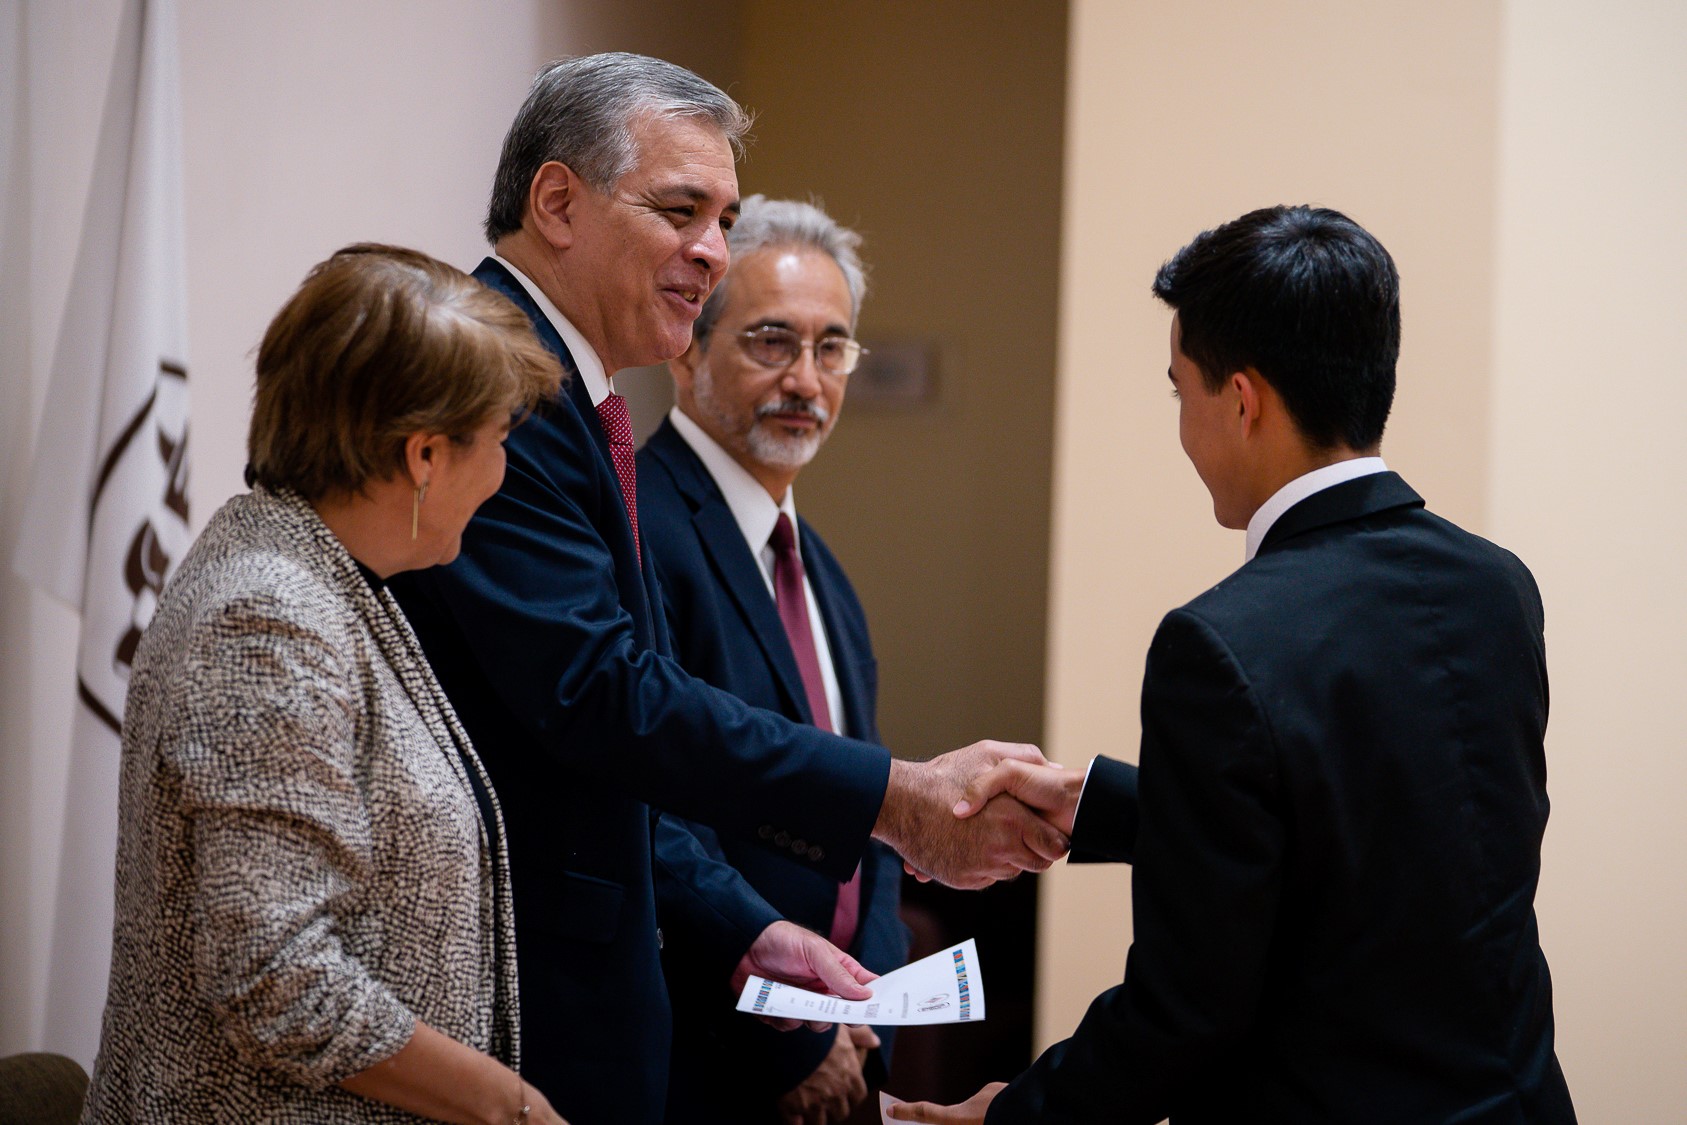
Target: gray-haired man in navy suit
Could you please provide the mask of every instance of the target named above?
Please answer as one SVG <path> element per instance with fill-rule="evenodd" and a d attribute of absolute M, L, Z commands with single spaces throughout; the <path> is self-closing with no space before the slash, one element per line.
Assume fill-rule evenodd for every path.
<path fill-rule="evenodd" d="M 892 759 L 886 748 L 756 708 L 690 675 L 672 658 L 658 581 L 641 537 L 631 424 L 615 373 L 683 354 L 695 319 L 728 266 L 727 233 L 739 211 L 735 156 L 749 119 L 731 99 L 695 74 L 657 59 L 617 53 L 562 60 L 541 71 L 504 141 L 484 229 L 494 251 L 474 275 L 515 302 L 569 375 L 563 391 L 510 432 L 503 486 L 471 519 L 457 561 L 392 584 L 492 780 L 508 831 L 520 984 L 522 1072 L 572 1125 L 663 1125 L 672 1024 L 660 956 L 681 947 L 716 966 L 720 979 L 742 970 L 864 997 L 863 970 L 822 936 L 780 917 L 674 823 L 653 818 L 655 809 L 689 818 L 840 882 L 851 877 L 872 838 L 888 843 L 922 872 L 968 888 L 1046 866 L 1065 852 L 1065 837 L 1012 799 L 995 803 L 976 825 L 947 815 L 967 780 L 1005 755 L 1041 760 L 1034 747 L 984 741 L 922 762 Z M 658 927 L 655 868 L 683 892 Z"/>

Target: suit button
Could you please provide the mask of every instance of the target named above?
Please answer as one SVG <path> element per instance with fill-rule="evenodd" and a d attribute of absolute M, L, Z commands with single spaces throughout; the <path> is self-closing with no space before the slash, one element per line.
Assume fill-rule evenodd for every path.
<path fill-rule="evenodd" d="M 788 832 L 780 831 L 774 838 L 774 843 L 781 848 L 785 848 L 790 844 L 791 838 Z"/>
<path fill-rule="evenodd" d="M 805 840 L 799 838 L 792 841 L 791 848 L 798 856 L 802 856 L 806 855 L 808 846 Z"/>
<path fill-rule="evenodd" d="M 656 931 L 656 943 L 660 951 L 664 946 L 664 935 L 662 930 L 659 926 Z"/>
<path fill-rule="evenodd" d="M 769 825 L 763 825 L 758 830 L 758 836 L 762 839 L 769 839 L 773 834 L 773 828 Z"/>
<path fill-rule="evenodd" d="M 818 862 L 824 858 L 824 853 L 822 847 L 818 845 L 814 845 L 809 848 L 808 854 L 810 859 Z"/>

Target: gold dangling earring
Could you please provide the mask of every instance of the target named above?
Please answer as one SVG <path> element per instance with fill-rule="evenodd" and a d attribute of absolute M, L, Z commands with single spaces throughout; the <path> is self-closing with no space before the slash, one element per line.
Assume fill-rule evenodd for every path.
<path fill-rule="evenodd" d="M 425 482 L 417 487 L 413 495 L 412 524 L 412 542 L 418 538 L 419 522 L 419 510 L 427 492 L 428 484 Z"/>

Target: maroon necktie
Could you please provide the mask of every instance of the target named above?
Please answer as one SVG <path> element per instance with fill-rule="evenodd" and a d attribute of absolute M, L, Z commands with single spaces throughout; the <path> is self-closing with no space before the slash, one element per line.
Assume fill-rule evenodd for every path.
<path fill-rule="evenodd" d="M 610 450 L 635 542 L 635 555 L 642 566 L 642 552 L 637 515 L 637 487 L 634 439 L 625 399 L 617 394 L 611 393 L 596 406 L 600 420 L 609 442 Z"/>
<path fill-rule="evenodd" d="M 776 605 L 795 658 L 815 725 L 827 730 L 834 730 L 810 620 L 804 588 L 804 572 L 790 518 L 781 511 L 769 541 L 774 551 L 774 584 Z M 840 888 L 830 934 L 832 943 L 847 951 L 858 929 L 861 873 L 859 865 L 851 879 Z"/>

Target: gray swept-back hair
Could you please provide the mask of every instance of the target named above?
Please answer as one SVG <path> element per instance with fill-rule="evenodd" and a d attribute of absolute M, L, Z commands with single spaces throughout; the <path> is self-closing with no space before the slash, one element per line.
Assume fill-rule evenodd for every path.
<path fill-rule="evenodd" d="M 727 235 L 733 263 L 756 251 L 771 247 L 813 248 L 829 255 L 842 271 L 851 297 L 851 331 L 855 328 L 867 289 L 866 270 L 857 252 L 862 240 L 858 233 L 839 224 L 815 204 L 791 200 L 770 200 L 758 193 L 743 200 L 739 217 Z M 705 344 L 724 306 L 733 271 L 729 268 L 727 275 L 712 291 L 693 327 L 693 337 L 700 345 Z"/>
<path fill-rule="evenodd" d="M 521 228 L 532 178 L 543 164 L 553 161 L 565 164 L 595 190 L 606 191 L 635 166 L 639 158 L 632 127 L 642 116 L 707 118 L 721 130 L 737 157 L 741 157 L 751 118 L 731 97 L 689 70 L 653 57 L 618 52 L 568 58 L 551 63 L 540 70 L 504 141 L 483 230 L 491 243 Z"/>

